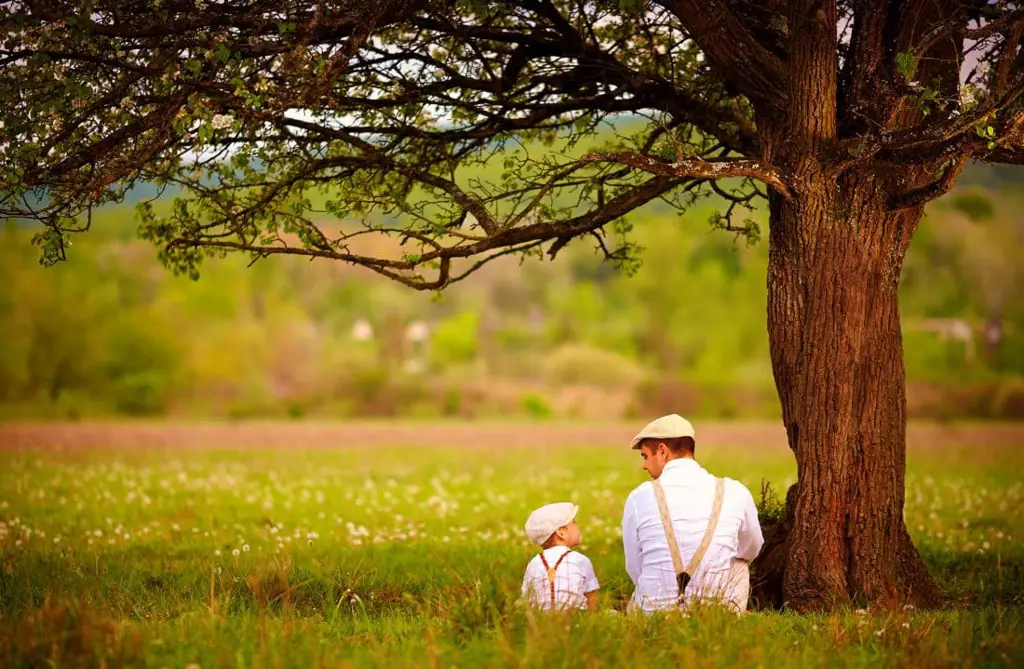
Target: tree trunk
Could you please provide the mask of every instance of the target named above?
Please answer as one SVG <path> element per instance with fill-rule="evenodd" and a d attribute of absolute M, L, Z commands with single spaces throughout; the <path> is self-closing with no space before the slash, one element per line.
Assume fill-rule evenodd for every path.
<path fill-rule="evenodd" d="M 764 590 L 767 582 L 781 588 L 781 602 L 799 610 L 827 609 L 848 601 L 893 607 L 909 603 L 922 607 L 938 604 L 938 590 L 911 541 L 903 519 L 905 460 L 905 385 L 897 289 L 903 257 L 922 210 L 891 211 L 886 208 L 887 185 L 879 174 L 853 174 L 836 181 L 811 174 L 800 194 L 788 201 L 772 196 L 769 240 L 768 327 L 773 367 L 789 441 L 798 463 L 798 484 L 788 497 L 791 517 L 778 528 L 782 535 L 769 542 L 755 566 Z M 780 593 L 760 593 L 759 599 L 779 602 Z"/>

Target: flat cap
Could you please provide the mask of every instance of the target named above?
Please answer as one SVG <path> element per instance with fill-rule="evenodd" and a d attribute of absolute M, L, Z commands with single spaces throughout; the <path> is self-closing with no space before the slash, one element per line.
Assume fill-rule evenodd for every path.
<path fill-rule="evenodd" d="M 525 526 L 526 535 L 533 544 L 541 545 L 559 529 L 568 524 L 574 519 L 578 511 L 578 505 L 568 502 L 547 504 L 535 510 L 530 515 Z"/>
<path fill-rule="evenodd" d="M 646 439 L 666 439 L 682 437 L 695 437 L 695 432 L 693 426 L 689 421 L 677 414 L 671 414 L 659 418 L 647 424 L 633 439 L 630 445 L 632 450 L 640 448 L 641 442 Z"/>

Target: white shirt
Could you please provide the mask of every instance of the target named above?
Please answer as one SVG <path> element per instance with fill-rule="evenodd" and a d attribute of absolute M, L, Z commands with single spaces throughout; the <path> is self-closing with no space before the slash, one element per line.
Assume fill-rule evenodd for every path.
<path fill-rule="evenodd" d="M 732 601 L 743 600 L 742 609 L 746 607 L 745 590 L 750 583 L 737 583 L 737 574 L 746 572 L 744 564 L 734 564 L 738 560 L 749 562 L 757 555 L 764 542 L 752 494 L 741 482 L 726 478 L 724 495 L 720 517 L 708 548 L 685 593 L 686 603 L 694 598 L 717 598 Z M 632 604 L 648 611 L 676 607 L 678 588 L 667 540 L 652 482 L 645 482 L 632 491 L 625 504 L 622 524 L 626 569 L 635 586 Z M 659 479 L 663 488 L 684 566 L 689 567 L 689 562 L 703 538 L 708 525 L 715 496 L 716 479 L 692 459 L 674 459 L 667 463 Z"/>
<path fill-rule="evenodd" d="M 585 556 L 564 546 L 556 546 L 543 550 L 544 557 L 550 567 L 554 567 L 563 554 L 568 553 L 557 567 L 555 574 L 555 608 L 560 609 L 576 608 L 585 609 L 587 605 L 585 594 L 600 589 L 591 561 Z M 527 565 L 522 585 L 522 598 L 527 602 L 544 609 L 551 609 L 552 605 L 550 583 L 547 576 L 547 571 L 538 554 Z"/>

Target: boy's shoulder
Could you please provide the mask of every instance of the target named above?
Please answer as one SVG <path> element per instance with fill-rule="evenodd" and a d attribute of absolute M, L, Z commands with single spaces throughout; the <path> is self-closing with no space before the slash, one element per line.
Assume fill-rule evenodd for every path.
<path fill-rule="evenodd" d="M 565 559 L 580 565 L 590 566 L 592 569 L 592 562 L 586 555 L 579 551 L 574 549 L 573 549 Z"/>

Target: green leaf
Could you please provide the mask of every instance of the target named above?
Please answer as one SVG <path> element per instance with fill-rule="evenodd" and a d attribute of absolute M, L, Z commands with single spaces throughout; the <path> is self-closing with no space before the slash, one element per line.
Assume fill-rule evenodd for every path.
<path fill-rule="evenodd" d="M 904 51 L 897 53 L 895 60 L 896 69 L 904 78 L 908 82 L 912 81 L 917 74 L 918 66 L 918 59 L 911 48 L 909 47 Z"/>

